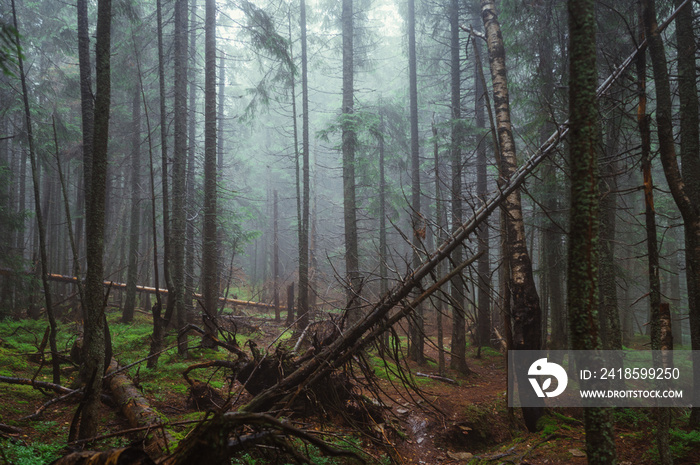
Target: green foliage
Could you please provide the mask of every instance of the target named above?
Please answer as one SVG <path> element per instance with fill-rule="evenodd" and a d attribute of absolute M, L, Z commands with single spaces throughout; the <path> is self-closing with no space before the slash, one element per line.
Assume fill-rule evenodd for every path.
<path fill-rule="evenodd" d="M 23 443 L 0 439 L 0 457 L 2 457 L 11 464 L 16 465 L 42 465 L 50 462 L 62 456 L 63 454 L 63 446 L 52 443 Z"/>
<path fill-rule="evenodd" d="M 649 418 L 648 413 L 644 410 L 640 409 L 626 408 L 618 408 L 613 411 L 613 418 L 615 422 L 627 425 L 631 425 L 636 428 L 642 423 L 649 422 Z"/>
<path fill-rule="evenodd" d="M 0 69 L 5 75 L 15 77 L 14 73 L 10 69 L 8 64 L 16 64 L 16 46 L 15 41 L 18 35 L 18 31 L 13 26 L 0 21 Z"/>
<path fill-rule="evenodd" d="M 673 428 L 669 430 L 669 447 L 671 455 L 674 459 L 681 459 L 688 455 L 693 450 L 697 449 L 700 445 L 700 431 L 696 430 L 685 431 L 681 429 Z M 653 446 L 642 455 L 644 459 L 660 463 L 658 448 L 657 444 L 655 442 Z"/>

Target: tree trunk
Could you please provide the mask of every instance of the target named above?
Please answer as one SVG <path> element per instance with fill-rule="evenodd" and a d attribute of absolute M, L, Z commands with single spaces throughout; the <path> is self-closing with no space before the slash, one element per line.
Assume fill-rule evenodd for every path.
<path fill-rule="evenodd" d="M 597 169 L 598 133 L 598 116 L 595 91 L 597 77 L 595 36 L 596 26 L 593 0 L 569 0 L 570 57 L 569 112 L 570 116 L 571 190 L 570 234 L 568 268 L 568 292 L 571 345 L 573 350 L 592 350 L 600 347 L 597 324 L 598 290 L 598 276 L 597 267 L 599 262 L 597 240 L 599 224 L 598 212 L 599 182 Z M 588 463 L 593 464 L 615 464 L 615 443 L 608 410 L 599 408 L 586 408 L 584 414 Z"/>
<path fill-rule="evenodd" d="M 162 0 L 156 0 L 157 16 L 158 62 L 159 84 L 160 121 L 161 155 L 161 172 L 163 223 L 163 272 L 165 284 L 169 294 L 172 296 L 175 292 L 170 273 L 170 261 L 171 257 L 170 236 L 170 210 L 169 205 L 170 199 L 168 186 L 170 181 L 168 175 L 168 154 L 167 145 L 168 141 L 167 126 L 168 128 L 167 118 L 165 84 L 165 63 L 163 37 Z M 173 298 L 168 298 L 169 303 Z"/>
<path fill-rule="evenodd" d="M 87 268 L 85 284 L 87 318 L 85 322 L 83 360 L 85 360 L 84 378 L 87 382 L 81 415 L 79 435 L 81 439 L 96 436 L 99 419 L 99 405 L 102 386 L 102 376 L 105 370 L 105 358 L 106 348 L 103 282 L 103 268 L 106 178 L 108 161 L 109 122 L 111 97 L 110 70 L 111 38 L 111 0 L 98 0 L 98 9 L 96 43 L 96 85 L 92 171 L 89 209 L 87 213 L 86 234 Z"/>
<path fill-rule="evenodd" d="M 478 250 L 481 255 L 477 263 L 478 279 L 478 309 L 477 340 L 480 347 L 490 344 L 491 331 L 490 308 L 491 302 L 490 287 L 491 289 L 489 246 L 489 224 L 486 222 L 480 226 L 477 234 Z M 481 69 L 475 68 L 475 119 L 478 140 L 476 166 L 477 186 L 477 195 L 481 204 L 486 201 L 487 191 L 487 172 L 486 141 L 482 136 L 486 127 L 485 114 L 485 108 L 486 102 L 484 97 L 485 89 L 480 78 Z M 474 47 L 479 47 L 478 41 L 474 40 Z M 481 67 L 480 59 L 474 65 Z"/>
<path fill-rule="evenodd" d="M 510 291 L 512 300 L 513 338 L 514 350 L 536 350 L 541 348 L 541 314 L 539 300 L 533 277 L 531 260 L 527 248 L 521 204 L 520 191 L 517 189 L 506 198 L 503 208 L 506 214 L 507 248 L 510 271 Z M 516 152 L 511 126 L 508 89 L 503 42 L 494 4 L 491 0 L 482 0 L 482 14 L 487 40 L 493 88 L 494 103 L 499 142 L 501 162 L 501 176 L 507 181 L 511 179 L 517 168 Z M 542 412 L 539 407 L 523 409 L 526 424 L 529 430 L 533 431 Z"/>
<path fill-rule="evenodd" d="M 217 178 L 216 87 L 216 0 L 206 0 L 205 33 L 205 150 L 204 173 L 204 207 L 203 246 L 202 268 L 203 294 L 205 317 L 205 330 L 207 336 L 216 337 L 217 333 L 216 319 L 218 296 L 218 261 L 217 238 Z"/>
<path fill-rule="evenodd" d="M 299 328 L 304 329 L 309 323 L 309 226 L 310 192 L 309 117 L 308 74 L 306 12 L 306 0 L 300 0 L 300 13 L 302 78 L 302 159 L 303 163 L 302 178 L 303 185 L 302 200 L 301 234 L 299 244 L 299 275 L 298 308 Z"/>
<path fill-rule="evenodd" d="M 347 297 L 347 321 L 352 324 L 359 319 L 361 311 L 359 294 L 361 290 L 361 279 L 359 271 L 358 237 L 357 232 L 355 164 L 356 133 L 354 127 L 354 90 L 353 37 L 354 33 L 353 18 L 353 0 L 342 0 L 342 7 L 343 75 L 342 128 L 343 180 L 343 196 L 345 243 L 345 254 Z"/>
<path fill-rule="evenodd" d="M 279 291 L 279 247 L 278 224 L 278 195 L 277 190 L 274 190 L 273 197 L 273 276 L 274 280 L 273 287 L 273 300 L 275 311 L 275 322 L 281 322 Z"/>
<path fill-rule="evenodd" d="M 412 269 L 417 268 L 422 260 L 418 252 L 424 249 L 424 244 L 426 225 L 421 210 L 420 193 L 421 195 L 420 175 L 417 88 L 415 18 L 415 0 L 408 0 L 408 14 L 409 88 L 411 154 L 411 219 L 413 232 L 412 237 Z M 415 313 L 409 324 L 409 358 L 420 364 L 424 363 L 424 314 L 422 306 L 415 309 Z"/>
<path fill-rule="evenodd" d="M 689 316 L 692 350 L 700 350 L 700 304 L 697 292 L 700 287 L 700 166 L 697 120 L 698 113 L 694 55 L 692 59 L 679 61 L 679 87 L 681 106 L 681 121 L 685 121 L 681 130 L 681 155 L 682 173 L 678 163 L 674 143 L 671 91 L 664 46 L 656 19 L 655 0 L 643 0 L 643 9 L 644 23 L 652 64 L 656 94 L 656 115 L 660 156 L 664 171 L 671 193 L 684 221 L 686 242 L 687 272 L 689 303 Z M 692 46 L 687 40 L 693 41 L 692 22 L 686 15 L 693 15 L 687 6 L 679 12 L 677 25 L 680 35 L 685 38 L 680 47 Z M 691 414 L 690 423 L 695 426 L 700 425 L 700 407 L 693 407 Z M 694 360 L 694 385 L 700 385 L 700 361 Z M 696 405 L 700 404 L 700 391 L 695 390 Z"/>
<path fill-rule="evenodd" d="M 198 218 L 195 197 L 195 186 L 196 146 L 195 142 L 196 134 L 196 114 L 195 110 L 196 100 L 196 72 L 197 68 L 195 58 L 197 54 L 196 43 L 196 16 L 197 0 L 192 0 L 190 14 L 190 34 L 189 43 L 190 57 L 192 61 L 191 65 L 188 69 L 190 86 L 189 90 L 188 115 L 188 153 L 186 181 L 187 213 L 185 248 L 185 283 L 184 300 L 185 310 L 188 315 L 194 315 L 195 311 L 194 299 L 195 285 L 195 232 L 196 228 L 195 219 Z"/>
<path fill-rule="evenodd" d="M 435 234 L 437 244 L 443 242 L 446 228 L 446 214 L 440 184 L 442 181 L 440 176 L 439 155 L 438 133 L 436 125 L 433 123 L 432 127 L 433 141 L 434 174 L 435 178 L 435 197 L 436 201 L 435 212 L 436 231 Z M 446 375 L 443 324 L 443 317 L 444 307 L 442 298 L 438 297 L 434 302 L 436 314 L 438 361 L 438 373 L 442 376 Z M 441 262 L 436 268 L 436 276 L 443 276 L 445 267 L 443 262 Z M 382 296 L 386 291 L 384 289 Z"/>
<path fill-rule="evenodd" d="M 451 211 L 453 231 L 462 224 L 462 164 L 461 149 L 463 134 L 460 122 L 460 90 L 459 33 L 459 0 L 451 0 L 449 9 L 450 29 L 451 111 L 451 141 L 450 149 L 452 178 L 451 183 Z M 465 289 L 463 280 L 461 276 L 455 276 L 451 282 L 452 328 L 450 368 L 466 375 L 471 372 L 466 363 L 466 338 L 464 296 Z M 462 246 L 455 248 L 452 257 L 452 263 L 456 266 L 463 261 L 463 251 Z"/>
<path fill-rule="evenodd" d="M 125 302 L 122 311 L 122 321 L 127 324 L 133 320 L 136 298 L 136 288 L 138 276 L 139 239 L 141 210 L 139 205 L 140 197 L 139 193 L 140 187 L 140 162 L 141 156 L 140 152 L 141 134 L 140 89 L 138 85 L 139 77 L 136 77 L 132 106 L 132 151 L 131 162 L 132 166 L 131 181 L 131 210 L 129 244 L 129 251 L 126 294 Z"/>
<path fill-rule="evenodd" d="M 83 169 L 83 185 L 84 193 L 90 193 L 92 176 L 91 172 L 93 147 L 92 143 L 94 122 L 94 109 L 90 57 L 90 45 L 88 17 L 88 0 L 77 0 L 78 49 L 81 102 Z M 77 239 L 76 244 L 79 250 L 84 231 L 83 215 L 79 215 L 76 224 L 76 233 Z M 82 198 L 85 203 L 84 213 L 88 208 L 89 195 L 82 194 Z"/>

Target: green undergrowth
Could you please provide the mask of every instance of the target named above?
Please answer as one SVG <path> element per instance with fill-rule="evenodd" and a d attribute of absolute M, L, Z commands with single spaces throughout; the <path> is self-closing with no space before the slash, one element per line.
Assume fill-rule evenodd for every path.
<path fill-rule="evenodd" d="M 0 463 L 16 465 L 43 465 L 52 461 L 64 455 L 64 446 L 59 442 L 46 443 L 44 442 L 35 442 L 13 441 L 4 439 L 0 439 Z"/>

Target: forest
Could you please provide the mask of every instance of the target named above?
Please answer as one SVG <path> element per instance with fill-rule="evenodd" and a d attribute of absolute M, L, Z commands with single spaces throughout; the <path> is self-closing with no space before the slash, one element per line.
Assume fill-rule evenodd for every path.
<path fill-rule="evenodd" d="M 515 406 L 508 403 L 513 351 L 617 351 L 623 353 L 700 350 L 700 128 L 698 94 L 700 4 L 691 0 L 72 0 L 0 0 L 0 464 L 532 464 L 700 464 L 700 388 L 692 389 L 683 407 Z M 700 357 L 692 355 L 688 376 L 700 387 Z M 669 370 L 666 355 L 653 360 Z"/>

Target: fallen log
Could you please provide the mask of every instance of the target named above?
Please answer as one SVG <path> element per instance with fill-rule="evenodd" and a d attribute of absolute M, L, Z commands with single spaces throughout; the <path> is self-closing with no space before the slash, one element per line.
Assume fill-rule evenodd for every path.
<path fill-rule="evenodd" d="M 110 372 L 118 370 L 118 363 L 113 359 L 109 366 L 107 373 L 109 387 L 115 400 L 121 411 L 127 419 L 131 427 L 152 426 L 153 430 L 146 436 L 144 448 L 151 457 L 159 457 L 169 452 L 169 444 L 173 443 L 173 438 L 162 426 L 163 421 L 159 415 L 149 404 L 147 400 L 126 374 L 121 372 L 109 377 Z"/>
<path fill-rule="evenodd" d="M 440 381 L 455 385 L 458 384 L 457 381 L 453 380 L 453 379 L 437 375 L 430 374 L 419 372 L 418 371 L 415 375 L 419 377 L 423 377 Z"/>
<path fill-rule="evenodd" d="M 73 452 L 54 461 L 49 465 L 155 465 L 155 463 L 144 450 L 131 447 L 128 448 L 114 449 L 102 452 L 89 451 Z"/>

